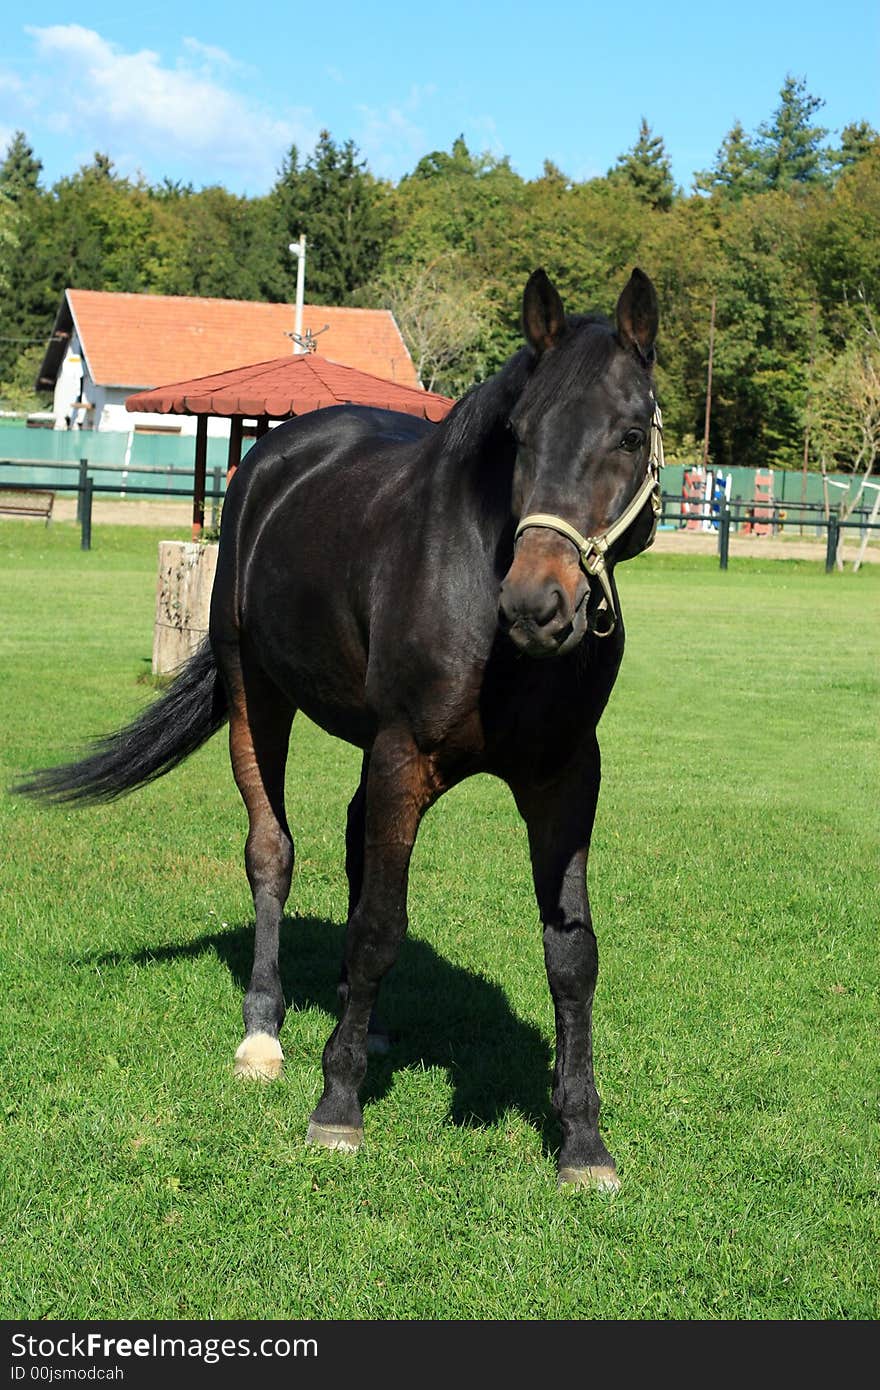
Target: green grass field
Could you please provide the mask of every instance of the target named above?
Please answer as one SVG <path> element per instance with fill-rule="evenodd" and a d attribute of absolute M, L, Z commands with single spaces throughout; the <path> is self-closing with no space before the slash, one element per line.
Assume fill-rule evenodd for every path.
<path fill-rule="evenodd" d="M 4 996 L 1 1088 L 3 1277 L 0 1313 L 7 1318 L 872 1319 L 878 1316 L 877 816 L 880 569 L 827 577 L 814 563 L 709 560 L 646 555 L 619 571 L 629 650 L 601 732 L 605 775 L 589 876 L 602 962 L 594 1031 L 605 1135 L 624 1180 L 617 1197 L 555 1189 L 555 1127 L 549 1107 L 552 1019 L 523 831 L 504 787 L 474 778 L 428 815 L 412 865 L 411 933 L 383 996 L 385 1018 L 401 1035 L 391 1059 L 372 1059 L 366 1085 L 366 1145 L 355 1158 L 305 1148 L 306 1120 L 320 1092 L 320 1053 L 330 1029 L 344 918 L 343 824 L 360 757 L 303 721 L 296 726 L 288 787 L 298 855 L 282 961 L 290 1008 L 284 1030 L 286 1076 L 274 1086 L 245 1086 L 231 1077 L 250 950 L 252 909 L 242 863 L 244 819 L 221 735 L 173 774 L 115 806 L 51 810 L 4 795 L 0 799 L 0 892 Z M 127 719 L 147 697 L 159 531 L 101 527 L 84 555 L 74 525 L 0 524 L 0 780 L 59 759 Z"/>

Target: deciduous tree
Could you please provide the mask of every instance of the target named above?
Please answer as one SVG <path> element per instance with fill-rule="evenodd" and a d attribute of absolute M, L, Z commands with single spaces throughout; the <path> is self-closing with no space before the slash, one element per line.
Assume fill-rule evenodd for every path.
<path fill-rule="evenodd" d="M 451 254 L 423 265 L 409 264 L 393 272 L 388 271 L 371 286 L 366 297 L 372 306 L 388 308 L 392 312 L 404 338 L 419 378 L 427 389 L 458 397 L 472 384 L 481 367 L 475 355 L 488 330 L 489 308 L 486 296 L 461 258 Z"/>

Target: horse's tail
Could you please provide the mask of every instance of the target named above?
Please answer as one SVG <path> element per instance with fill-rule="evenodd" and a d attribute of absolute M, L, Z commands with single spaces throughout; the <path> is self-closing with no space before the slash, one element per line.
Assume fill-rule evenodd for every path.
<path fill-rule="evenodd" d="M 220 728 L 227 718 L 226 696 L 207 638 L 182 668 L 167 691 L 149 705 L 130 725 L 96 742 L 82 760 L 37 771 L 15 785 L 12 791 L 50 802 L 110 801 L 163 775 L 189 756 Z"/>

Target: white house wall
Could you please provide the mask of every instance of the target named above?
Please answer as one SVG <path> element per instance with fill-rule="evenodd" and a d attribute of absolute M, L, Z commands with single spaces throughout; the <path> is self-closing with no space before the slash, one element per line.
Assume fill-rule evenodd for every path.
<path fill-rule="evenodd" d="M 78 339 L 74 332 L 71 338 L 56 380 L 53 400 L 54 430 L 63 430 L 71 427 L 73 405 L 80 397 L 80 388 L 85 368 Z"/>
<path fill-rule="evenodd" d="M 125 408 L 125 400 L 133 393 L 134 388 L 109 387 L 96 389 L 95 397 L 97 428 L 102 431 L 129 432 L 133 429 L 146 429 L 183 436 L 194 436 L 196 432 L 197 416 L 138 412 L 128 412 Z M 208 437 L 228 438 L 230 426 L 228 418 L 208 417 Z"/>
<path fill-rule="evenodd" d="M 77 335 L 73 333 L 56 381 L 53 404 L 54 430 L 79 429 L 127 433 L 139 428 L 183 436 L 195 436 L 197 420 L 195 416 L 125 411 L 125 400 L 142 386 L 97 386 L 92 380 L 81 352 Z M 208 417 L 208 436 L 228 439 L 230 428 L 229 419 Z M 73 409 L 81 398 L 93 406 L 93 410 Z"/>

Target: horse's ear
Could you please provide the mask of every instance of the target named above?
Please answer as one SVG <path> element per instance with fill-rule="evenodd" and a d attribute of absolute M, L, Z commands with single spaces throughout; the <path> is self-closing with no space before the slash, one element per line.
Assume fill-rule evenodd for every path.
<path fill-rule="evenodd" d="M 565 312 L 560 296 L 543 269 L 539 268 L 532 273 L 525 288 L 523 299 L 523 331 L 527 341 L 538 354 L 554 346 L 565 329 Z"/>
<path fill-rule="evenodd" d="M 654 347 L 659 325 L 659 312 L 657 296 L 652 282 L 644 272 L 635 267 L 618 301 L 616 315 L 618 339 L 625 348 L 635 351 L 645 366 L 649 366 L 653 363 L 655 355 Z"/>

